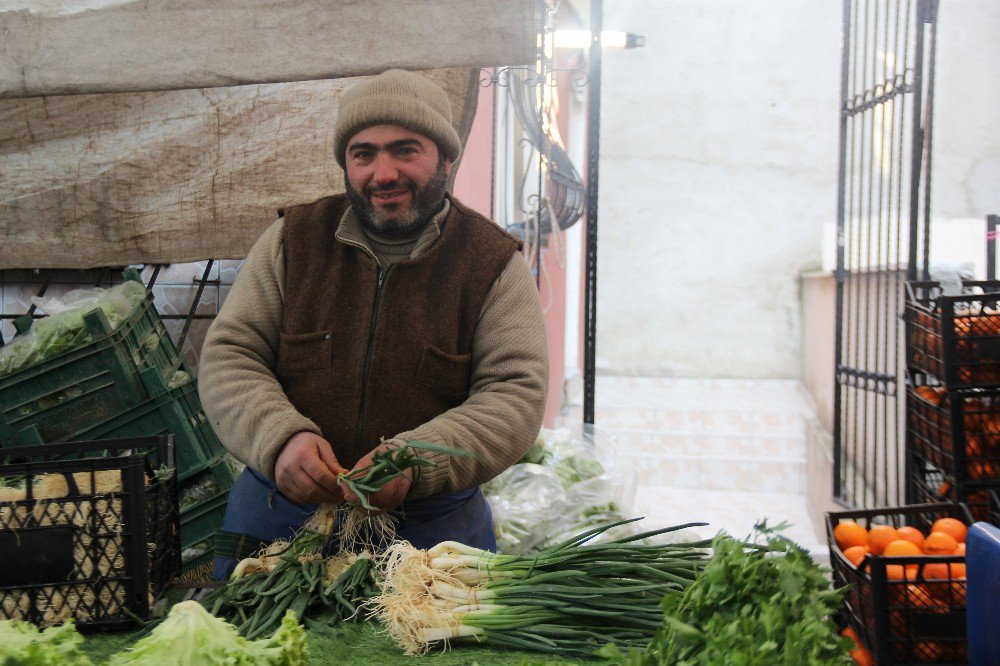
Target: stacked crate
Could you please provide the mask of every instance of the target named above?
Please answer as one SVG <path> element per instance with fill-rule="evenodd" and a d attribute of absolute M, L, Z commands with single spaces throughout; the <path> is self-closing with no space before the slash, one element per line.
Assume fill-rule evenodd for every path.
<path fill-rule="evenodd" d="M 83 627 L 111 627 L 149 618 L 157 601 L 180 570 L 180 551 L 176 476 L 162 471 L 174 466 L 175 447 L 172 437 L 149 437 L 91 442 L 74 442 L 0 451 L 0 549 L 5 561 L 0 573 L 0 619 L 26 620 L 45 628 L 72 618 Z"/>
<path fill-rule="evenodd" d="M 906 323 L 906 359 L 908 368 L 906 448 L 907 460 L 907 498 L 909 502 L 957 501 L 967 504 L 976 520 L 997 520 L 993 504 L 1000 489 L 1000 282 L 964 282 L 962 295 L 944 296 L 937 282 L 911 282 L 907 284 Z"/>
<path fill-rule="evenodd" d="M 965 554 L 943 555 L 889 556 L 869 554 L 855 565 L 836 544 L 835 529 L 842 520 L 855 522 L 867 530 L 877 525 L 911 526 L 926 534 L 936 520 L 949 516 L 969 525 L 972 519 L 967 507 L 952 502 L 826 513 L 826 527 L 834 588 L 845 589 L 844 612 L 846 621 L 874 656 L 874 661 L 881 666 L 908 666 L 918 664 L 959 665 L 968 663 L 967 648 Z M 948 573 L 942 577 L 941 567 Z"/>
<path fill-rule="evenodd" d="M 194 578 L 206 576 L 211 560 L 211 538 L 221 525 L 228 493 L 236 474 L 198 399 L 196 380 L 178 352 L 154 306 L 152 294 L 148 293 L 127 319 L 112 330 L 100 308 L 83 316 L 92 341 L 0 378 L 0 448 L 28 447 L 51 443 L 173 434 L 176 442 L 177 477 L 179 481 L 181 540 L 185 574 Z M 126 270 L 126 279 L 139 281 L 137 272 Z M 22 322 L 18 330 L 24 334 L 31 322 Z"/>

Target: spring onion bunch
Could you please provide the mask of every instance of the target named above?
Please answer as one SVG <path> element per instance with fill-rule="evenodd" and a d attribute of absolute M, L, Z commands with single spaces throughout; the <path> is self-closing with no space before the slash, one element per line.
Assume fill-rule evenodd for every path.
<path fill-rule="evenodd" d="M 632 519 L 597 527 L 529 556 L 495 554 L 452 542 L 441 543 L 425 552 L 402 542 L 392 545 L 384 555 L 382 592 L 371 603 L 390 635 L 410 654 L 426 652 L 432 644 L 462 639 L 562 655 L 587 656 L 609 642 L 624 647 L 644 648 L 664 621 L 660 601 L 666 594 L 683 592 L 705 565 L 709 541 L 651 545 L 636 542 L 670 532 L 704 524 L 694 523 L 655 530 L 600 543 L 588 543 L 595 537 Z"/>
<path fill-rule="evenodd" d="M 333 504 L 322 504 L 290 542 L 276 540 L 256 556 L 239 562 L 226 586 L 212 596 L 212 612 L 231 621 L 241 633 L 252 639 L 272 631 L 279 625 L 286 610 L 292 610 L 300 619 L 309 607 L 318 604 L 333 608 L 338 618 L 355 617 L 359 604 L 374 593 L 374 567 L 369 556 L 344 556 L 352 559 L 346 564 L 339 558 L 324 559 L 323 549 L 340 522 L 340 544 L 342 548 L 357 541 L 357 536 L 366 522 L 374 523 L 374 529 L 389 533 L 393 526 L 387 517 L 377 516 L 382 522 L 374 522 L 366 511 L 376 510 L 369 498 L 407 470 L 419 466 L 435 466 L 434 461 L 419 455 L 417 449 L 453 455 L 472 455 L 466 452 L 417 440 L 402 446 L 374 453 L 370 466 L 340 475 L 339 482 L 359 496 L 360 507 L 351 507 L 342 512 Z"/>

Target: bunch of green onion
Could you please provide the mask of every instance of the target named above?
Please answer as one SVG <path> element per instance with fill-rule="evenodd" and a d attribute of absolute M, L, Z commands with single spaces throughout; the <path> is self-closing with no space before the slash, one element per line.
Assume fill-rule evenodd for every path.
<path fill-rule="evenodd" d="M 359 496 L 359 505 L 342 511 L 334 504 L 322 504 L 290 542 L 278 541 L 271 544 L 254 557 L 244 559 L 238 563 L 227 585 L 211 596 L 213 614 L 227 619 L 250 639 L 277 629 L 286 610 L 293 610 L 300 619 L 311 606 L 320 604 L 334 610 L 334 616 L 342 619 L 355 616 L 359 606 L 376 592 L 371 556 L 345 555 L 324 560 L 323 550 L 338 524 L 341 549 L 354 544 L 364 523 L 376 523 L 375 529 L 384 533 L 392 531 L 392 523 L 383 515 L 371 517 L 366 512 L 378 510 L 370 503 L 370 497 L 407 470 L 419 466 L 435 466 L 433 461 L 418 454 L 418 449 L 456 456 L 473 455 L 467 452 L 416 440 L 402 446 L 375 452 L 371 465 L 339 476 L 339 482 Z M 346 565 L 342 558 L 351 558 Z"/>
<path fill-rule="evenodd" d="M 447 541 L 423 552 L 405 543 L 393 544 L 384 556 L 382 593 L 371 601 L 377 615 L 385 624 L 389 633 L 409 654 L 424 653 L 435 643 L 464 640 L 563 655 L 588 656 L 608 642 L 624 647 L 644 648 L 664 621 L 660 603 L 665 594 L 681 592 L 690 585 L 707 561 L 708 540 L 666 544 L 639 543 L 657 536 L 704 523 L 694 523 L 650 531 L 601 543 L 587 543 L 599 534 L 639 518 L 596 527 L 533 555 L 500 555 Z"/>

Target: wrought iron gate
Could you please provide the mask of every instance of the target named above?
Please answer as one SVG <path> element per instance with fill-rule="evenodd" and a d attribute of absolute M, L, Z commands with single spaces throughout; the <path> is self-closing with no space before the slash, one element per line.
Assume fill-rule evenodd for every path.
<path fill-rule="evenodd" d="M 926 275 L 928 263 L 931 140 L 937 0 L 844 0 L 840 144 L 839 153 L 836 348 L 834 415 L 834 496 L 837 501 L 852 508 L 902 504 L 905 490 L 903 445 L 905 422 L 902 358 L 903 330 L 901 320 L 904 280 Z"/>

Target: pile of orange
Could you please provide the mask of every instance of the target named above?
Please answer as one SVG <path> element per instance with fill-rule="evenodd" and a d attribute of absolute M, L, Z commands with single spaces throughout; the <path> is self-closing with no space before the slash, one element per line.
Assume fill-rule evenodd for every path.
<path fill-rule="evenodd" d="M 967 527 L 963 522 L 955 518 L 945 517 L 935 521 L 926 535 L 914 527 L 906 526 L 898 528 L 882 524 L 875 524 L 868 529 L 853 521 L 843 521 L 834 527 L 834 539 L 845 557 L 853 566 L 858 567 L 869 553 L 889 557 L 906 557 L 932 555 L 955 555 L 964 556 Z M 965 579 L 965 563 L 934 563 L 923 565 L 923 579 L 950 580 Z M 899 580 L 915 578 L 918 565 L 909 565 L 905 573 L 902 565 L 888 564 L 887 569 L 887 578 Z"/>
<path fill-rule="evenodd" d="M 931 663 L 945 656 L 957 658 L 965 642 L 923 641 L 914 643 L 910 625 L 917 612 L 945 613 L 965 606 L 966 568 L 964 562 L 933 562 L 921 564 L 886 564 L 886 575 L 890 582 L 888 586 L 888 616 L 892 654 L 898 651 L 900 660 L 912 663 Z M 834 527 L 834 538 L 844 557 L 857 569 L 869 554 L 891 557 L 964 556 L 967 526 L 956 518 L 941 518 L 933 523 L 926 533 L 910 526 L 896 528 L 886 524 L 872 524 L 869 529 L 853 521 L 842 521 Z M 857 644 L 851 654 L 857 664 L 870 664 L 870 654 L 855 636 L 851 636 Z M 854 594 L 870 595 L 863 581 Z"/>

